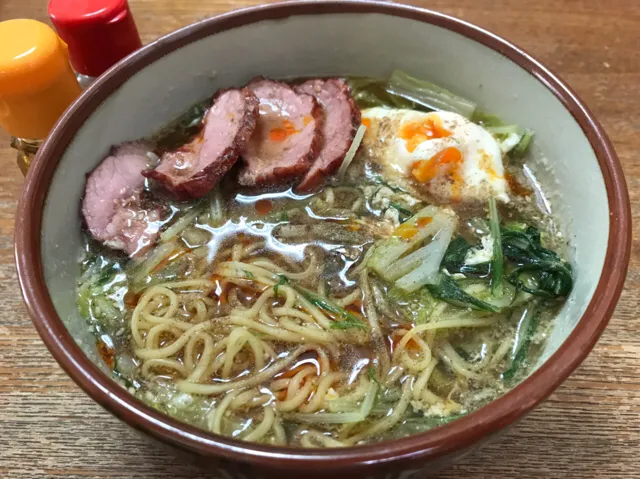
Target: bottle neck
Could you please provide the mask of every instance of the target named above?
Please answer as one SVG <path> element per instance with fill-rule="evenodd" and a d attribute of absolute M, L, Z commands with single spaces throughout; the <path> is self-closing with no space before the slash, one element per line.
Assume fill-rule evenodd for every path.
<path fill-rule="evenodd" d="M 17 160 L 17 164 L 25 177 L 38 148 L 42 143 L 42 140 L 37 140 L 11 137 L 11 146 L 18 151 Z"/>

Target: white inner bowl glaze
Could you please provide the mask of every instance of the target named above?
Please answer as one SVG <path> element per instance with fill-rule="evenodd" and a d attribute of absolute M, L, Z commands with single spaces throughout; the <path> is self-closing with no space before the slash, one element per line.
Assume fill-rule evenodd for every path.
<path fill-rule="evenodd" d="M 480 109 L 535 131 L 534 167 L 571 246 L 569 254 L 575 273 L 574 289 L 557 319 L 540 364 L 556 351 L 574 328 L 592 298 L 603 267 L 609 231 L 609 212 L 606 188 L 595 153 L 579 125 L 555 95 L 540 81 L 514 62 L 492 49 L 453 31 L 414 20 L 381 14 L 342 13 L 295 16 L 279 20 L 264 20 L 205 37 L 164 56 L 132 76 L 95 111 L 79 130 L 61 158 L 46 200 L 42 228 L 42 253 L 46 283 L 58 314 L 87 355 L 97 364 L 102 364 L 95 352 L 95 343 L 77 309 L 75 288 L 82 243 L 82 228 L 79 207 L 87 173 L 97 165 L 113 145 L 151 135 L 194 103 L 209 97 L 219 88 L 242 85 L 256 75 L 278 78 L 317 75 L 351 75 L 385 77 L 397 67 L 419 78 L 428 79 L 478 103 Z"/>

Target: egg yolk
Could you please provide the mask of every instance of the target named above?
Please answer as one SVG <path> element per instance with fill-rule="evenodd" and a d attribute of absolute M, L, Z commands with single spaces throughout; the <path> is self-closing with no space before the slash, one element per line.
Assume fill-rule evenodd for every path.
<path fill-rule="evenodd" d="M 271 141 L 278 142 L 284 141 L 290 136 L 298 132 L 292 122 L 288 120 L 284 120 L 282 126 L 277 128 L 272 128 L 269 133 L 269 137 Z"/>
<path fill-rule="evenodd" d="M 399 129 L 398 136 L 406 141 L 406 147 L 407 151 L 412 152 L 422 143 L 427 140 L 439 138 L 443 138 L 451 136 L 451 132 L 445 129 L 439 116 L 435 115 L 431 115 L 422 120 L 404 123 Z"/>
<path fill-rule="evenodd" d="M 432 180 L 440 173 L 450 174 L 454 180 L 459 177 L 459 169 L 463 159 L 460 150 L 454 147 L 449 147 L 439 152 L 428 160 L 422 160 L 418 161 L 413 164 L 411 174 L 416 180 L 422 183 L 427 183 Z"/>
<path fill-rule="evenodd" d="M 402 224 L 393 231 L 393 236 L 408 240 L 414 237 L 418 233 L 419 229 L 423 228 L 432 222 L 434 218 L 428 217 L 420 217 L 415 221 L 411 222 L 406 222 Z"/>

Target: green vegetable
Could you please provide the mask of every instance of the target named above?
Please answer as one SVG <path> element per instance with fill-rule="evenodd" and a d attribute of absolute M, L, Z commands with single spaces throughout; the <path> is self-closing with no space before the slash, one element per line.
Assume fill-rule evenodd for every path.
<path fill-rule="evenodd" d="M 243 270 L 245 277 L 250 278 L 248 279 L 253 279 L 255 278 L 254 274 L 247 270 Z"/>
<path fill-rule="evenodd" d="M 288 222 L 289 220 L 289 216 L 287 211 L 282 211 L 284 212 L 281 212 L 279 217 L 279 221 L 284 222 Z"/>
<path fill-rule="evenodd" d="M 98 254 L 89 251 L 81 266 L 83 272 L 79 280 L 77 291 L 77 304 L 81 315 L 97 327 L 119 328 L 124 321 L 122 298 L 128 290 L 128 279 L 122 266 L 123 258 L 97 247 Z M 86 247 L 93 249 L 93 245 Z"/>
<path fill-rule="evenodd" d="M 399 193 L 403 193 L 407 194 L 408 192 L 400 187 L 394 186 L 385 181 L 381 175 L 377 174 L 376 174 L 371 177 L 372 182 L 379 185 L 384 186 L 390 189 L 394 192 Z"/>
<path fill-rule="evenodd" d="M 458 113 L 468 118 L 471 118 L 476 109 L 476 104 L 449 91 L 441 87 L 427 81 L 415 78 L 399 70 L 395 70 L 390 77 L 386 90 L 390 93 L 405 99 L 421 106 L 426 109 L 450 111 Z"/>
<path fill-rule="evenodd" d="M 472 121 L 486 128 L 495 127 L 502 127 L 506 125 L 501 118 L 495 115 L 484 112 L 477 110 L 475 110 L 471 118 Z"/>
<path fill-rule="evenodd" d="M 291 418 L 300 422 L 315 424 L 342 424 L 357 423 L 362 421 L 365 419 L 359 410 L 352 412 L 343 412 L 329 413 L 325 412 L 303 413 L 295 413 L 290 415 Z"/>
<path fill-rule="evenodd" d="M 403 255 L 417 246 L 436 233 L 442 225 L 451 223 L 450 217 L 440 212 L 435 206 L 427 206 L 411 217 L 407 222 L 413 224 L 423 217 L 429 217 L 434 219 L 427 226 L 420 228 L 416 234 L 407 240 L 395 236 L 376 242 L 374 251 L 369 259 L 368 264 L 375 272 L 384 277 L 393 270 L 388 269 L 392 263 L 400 259 Z"/>
<path fill-rule="evenodd" d="M 208 110 L 209 102 L 202 102 L 192 106 L 184 113 L 174 121 L 160 131 L 156 138 L 156 143 L 159 150 L 171 150 L 183 145 L 201 130 L 204 116 Z"/>
<path fill-rule="evenodd" d="M 526 223 L 516 222 L 509 222 L 504 225 L 503 229 L 513 231 L 526 232 L 527 228 L 529 227 Z"/>
<path fill-rule="evenodd" d="M 503 380 L 508 381 L 512 381 L 516 375 L 522 368 L 527 358 L 529 348 L 533 338 L 539 325 L 542 309 L 534 305 L 528 311 L 523 320 L 528 322 L 524 326 L 524 330 L 519 333 L 523 335 L 523 340 L 518 346 L 510 366 L 502 375 Z"/>
<path fill-rule="evenodd" d="M 391 305 L 393 310 L 399 314 L 399 316 L 407 321 L 417 324 L 422 324 L 428 321 L 437 303 L 426 288 L 422 288 L 414 292 L 408 293 L 395 286 L 388 290 L 386 299 Z"/>
<path fill-rule="evenodd" d="M 326 311 L 337 315 L 345 320 L 362 324 L 355 316 L 346 310 L 346 309 L 315 293 L 299 286 L 293 286 L 304 297 L 315 306 Z"/>
<path fill-rule="evenodd" d="M 525 155 L 528 150 L 534 135 L 531 130 L 525 130 L 518 144 L 508 153 L 511 158 L 517 159 L 521 158 Z"/>
<path fill-rule="evenodd" d="M 468 276 L 488 276 L 490 272 L 490 263 L 482 263 L 471 265 L 465 264 L 465 259 L 468 252 L 475 247 L 463 237 L 458 235 L 449 245 L 442 262 L 440 266 L 452 274 L 459 273 Z"/>
<path fill-rule="evenodd" d="M 368 329 L 365 324 L 354 317 L 354 319 L 345 319 L 341 321 L 335 321 L 330 324 L 330 329 L 340 329 L 338 330 L 354 329 L 352 328 L 366 330 Z"/>
<path fill-rule="evenodd" d="M 429 319 L 434 310 L 437 303 L 434 298 L 426 288 L 421 288 L 418 293 L 418 299 L 417 301 L 419 305 L 417 316 L 415 319 L 416 324 L 422 324 L 426 323 Z"/>
<path fill-rule="evenodd" d="M 518 265 L 508 276 L 507 280 L 518 289 L 536 296 L 548 298 L 555 298 L 567 296 L 572 291 L 573 283 L 571 266 L 560 258 L 555 252 L 541 246 L 540 232 L 535 227 L 529 227 L 524 231 L 506 228 L 502 230 L 502 246 L 505 257 Z"/>
<path fill-rule="evenodd" d="M 411 271 L 400 278 L 395 282 L 396 286 L 408 292 L 415 291 L 426 285 L 437 283 L 441 263 L 450 242 L 454 228 L 454 224 L 444 225 L 433 238 L 431 242 L 417 251 L 397 261 L 390 266 L 393 270 L 404 271 L 403 265 L 407 263 L 411 266 L 412 258 L 416 258 L 421 260 L 421 264 Z"/>
<path fill-rule="evenodd" d="M 389 107 L 405 109 L 424 110 L 424 108 L 416 103 L 394 94 L 387 90 L 387 81 L 370 78 L 354 77 L 348 80 L 353 98 L 360 109 L 385 106 Z M 431 108 L 426 111 L 433 111 Z"/>
<path fill-rule="evenodd" d="M 495 198 L 491 197 L 489 200 L 489 217 L 492 238 L 493 240 L 493 254 L 491 262 L 491 269 L 492 279 L 491 283 L 492 287 L 492 294 L 496 297 L 501 297 L 503 293 L 504 264 L 501 240 L 499 217 Z"/>
<path fill-rule="evenodd" d="M 512 134 L 517 134 L 520 128 L 516 125 L 505 125 L 503 126 L 493 126 L 485 127 L 485 129 L 494 135 L 504 137 L 506 137 Z"/>
<path fill-rule="evenodd" d="M 460 418 L 464 416 L 463 414 L 456 414 L 448 416 L 431 416 L 413 417 L 407 419 L 390 431 L 388 438 L 398 438 L 416 434 L 422 433 Z"/>
<path fill-rule="evenodd" d="M 287 283 L 288 283 L 288 279 L 286 276 L 282 275 L 278 275 L 278 282 L 273 286 L 274 292 L 275 297 L 277 298 L 278 296 L 278 292 L 279 286 L 283 285 Z"/>
<path fill-rule="evenodd" d="M 472 116 L 476 107 L 475 103 L 458 96 L 443 88 L 427 81 L 415 78 L 399 70 L 395 70 L 388 81 L 369 78 L 355 77 L 348 79 L 352 95 L 358 107 L 362 109 L 381 106 L 426 111 L 442 110 L 456 112 L 468 118 Z"/>
<path fill-rule="evenodd" d="M 289 282 L 288 278 L 283 275 L 276 275 L 280 278 L 278 282 L 274 287 L 275 294 L 278 295 L 277 287 L 283 284 L 288 283 L 302 295 L 308 301 L 315 306 L 323 310 L 334 314 L 342 319 L 342 321 L 335 321 L 329 326 L 333 329 L 349 329 L 354 328 L 366 330 L 367 326 L 355 316 L 344 308 L 321 296 L 307 289 Z"/>
<path fill-rule="evenodd" d="M 381 385 L 377 377 L 377 373 L 375 367 L 371 366 L 370 366 L 368 370 L 368 373 L 369 379 L 380 387 L 381 387 Z"/>
<path fill-rule="evenodd" d="M 225 220 L 224 201 L 222 197 L 222 193 L 219 185 L 216 185 L 209 195 L 210 199 L 210 222 L 212 226 L 217 227 L 222 225 Z"/>
<path fill-rule="evenodd" d="M 461 289 L 452 278 L 445 274 L 440 274 L 436 284 L 430 284 L 426 286 L 429 292 L 436 298 L 454 305 L 465 308 L 470 308 L 477 311 L 496 312 L 500 312 L 499 308 L 472 296 Z"/>
<path fill-rule="evenodd" d="M 322 412 L 310 413 L 296 413 L 291 416 L 300 421 L 312 423 L 335 424 L 343 424 L 361 422 L 365 420 L 373 410 L 374 403 L 377 397 L 378 387 L 377 383 L 372 383 L 363 400 L 358 411 L 350 411 L 331 413 Z M 350 410 L 353 406 L 349 404 L 347 406 Z M 334 404 L 339 401 L 337 399 Z"/>
<path fill-rule="evenodd" d="M 390 202 L 389 206 L 394 209 L 397 210 L 400 215 L 400 223 L 403 223 L 413 215 L 413 213 L 408 209 L 399 204 L 394 202 Z"/>
<path fill-rule="evenodd" d="M 445 366 L 440 362 L 434 369 L 429 379 L 428 384 L 429 389 L 433 391 L 437 394 L 443 397 L 447 397 L 455 387 L 456 383 L 456 376 L 445 368 Z"/>

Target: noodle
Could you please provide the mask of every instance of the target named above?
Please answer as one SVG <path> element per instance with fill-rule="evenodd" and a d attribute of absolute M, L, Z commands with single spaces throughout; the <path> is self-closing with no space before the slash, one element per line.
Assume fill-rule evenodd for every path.
<path fill-rule="evenodd" d="M 300 355 L 307 351 L 317 348 L 318 346 L 311 344 L 302 346 L 291 352 L 286 358 L 278 360 L 265 369 L 247 378 L 231 382 L 216 384 L 197 384 L 186 381 L 182 381 L 178 382 L 178 387 L 184 392 L 188 392 L 200 394 L 218 394 L 222 392 L 255 386 L 272 377 L 295 361 Z"/>

